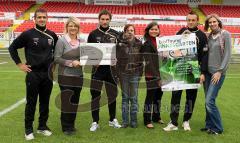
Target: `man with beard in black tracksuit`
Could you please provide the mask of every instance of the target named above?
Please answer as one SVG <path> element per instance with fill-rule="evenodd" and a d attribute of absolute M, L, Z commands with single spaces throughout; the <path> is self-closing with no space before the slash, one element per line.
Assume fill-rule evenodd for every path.
<path fill-rule="evenodd" d="M 25 109 L 25 139 L 30 140 L 34 139 L 33 130 L 33 123 L 37 100 L 39 94 L 39 110 L 40 114 L 39 119 L 39 123 L 37 133 L 40 133 L 46 136 L 50 136 L 52 133 L 50 129 L 48 128 L 47 123 L 49 111 L 49 102 L 53 84 L 52 85 L 52 80 L 49 79 L 48 74 L 48 70 L 50 65 L 53 61 L 53 55 L 55 44 L 58 38 L 56 34 L 46 28 L 47 16 L 47 11 L 43 9 L 36 10 L 34 15 L 35 27 L 28 30 L 24 32 L 14 40 L 12 44 L 10 45 L 9 50 L 11 56 L 13 60 L 19 68 L 21 70 L 26 73 L 26 99 L 27 101 Z M 24 47 L 26 63 L 22 63 L 17 50 Z"/>
<path fill-rule="evenodd" d="M 197 26 L 198 26 L 199 18 L 198 14 L 192 11 L 187 15 L 187 27 L 185 27 L 181 29 L 177 33 L 177 35 L 195 33 L 197 38 L 196 40 L 197 42 L 197 53 L 198 61 L 201 73 L 199 82 L 202 83 L 204 82 L 205 78 L 204 74 L 207 72 L 207 68 L 208 64 L 207 65 L 208 59 L 208 51 L 206 47 L 207 43 L 207 38 L 204 32 L 201 31 Z M 163 128 L 164 131 L 169 131 L 178 130 L 178 122 L 177 122 L 179 114 L 181 96 L 182 92 L 182 90 L 172 91 L 171 106 L 171 111 L 170 116 L 171 120 L 167 127 Z M 193 111 L 195 102 L 197 95 L 197 89 L 186 89 L 186 100 L 184 114 L 182 127 L 183 127 L 185 131 L 189 131 L 191 130 L 190 126 L 189 121 L 191 118 Z"/>
<path fill-rule="evenodd" d="M 117 89 L 117 85 L 115 79 L 114 81 L 115 76 L 112 72 L 111 68 L 112 69 L 115 69 L 115 67 L 108 65 L 95 65 L 92 70 L 91 89 L 92 100 L 91 105 L 92 115 L 93 121 L 90 128 L 90 131 L 96 131 L 99 127 L 99 113 L 101 93 L 103 83 L 105 83 L 106 92 L 107 92 L 108 101 L 109 115 L 110 117 L 109 122 L 109 126 L 116 128 L 120 128 L 121 127 L 115 117 L 116 115 L 116 105 Z M 90 33 L 88 39 L 88 43 L 116 43 L 118 38 L 118 32 L 110 28 L 109 25 L 110 22 L 112 17 L 111 13 L 106 10 L 102 10 L 99 14 L 98 16 L 99 22 L 99 27 Z"/>

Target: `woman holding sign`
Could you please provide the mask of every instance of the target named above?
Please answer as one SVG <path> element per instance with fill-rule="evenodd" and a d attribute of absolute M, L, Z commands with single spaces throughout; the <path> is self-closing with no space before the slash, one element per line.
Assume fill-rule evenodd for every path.
<path fill-rule="evenodd" d="M 161 89 L 161 83 L 159 67 L 159 59 L 158 55 L 156 37 L 160 36 L 160 28 L 157 22 L 152 22 L 145 27 L 145 32 L 144 36 L 145 42 L 141 50 L 144 56 L 145 64 L 146 62 L 145 69 L 145 77 L 147 88 L 147 95 L 145 99 L 144 110 L 144 115 L 143 113 L 144 119 L 144 123 L 146 127 L 150 129 L 154 128 L 152 122 L 154 122 L 162 124 L 165 123 L 161 120 L 160 113 L 161 99 L 163 93 Z"/>
<path fill-rule="evenodd" d="M 230 60 L 231 52 L 231 36 L 229 32 L 225 30 L 221 29 L 223 28 L 222 23 L 217 15 L 213 14 L 206 17 L 204 30 L 208 31 L 209 27 L 211 31 L 208 37 L 208 48 L 209 52 L 208 67 L 208 72 L 205 76 L 205 81 L 204 86 L 206 99 L 205 100 L 206 114 L 205 127 L 200 130 L 203 131 L 207 131 L 208 134 L 213 134 L 215 135 L 220 134 L 223 132 L 223 128 L 220 113 L 216 105 L 216 99 L 218 95 L 218 93 L 221 88 L 223 84 L 228 66 Z"/>
<path fill-rule="evenodd" d="M 75 133 L 76 131 L 74 124 L 75 125 L 76 114 L 78 106 L 80 94 L 82 88 L 83 80 L 83 76 L 82 69 L 80 63 L 80 42 L 79 35 L 78 37 L 80 27 L 80 23 L 78 19 L 73 17 L 70 17 L 67 21 L 65 25 L 65 35 L 58 40 L 56 45 L 55 54 L 55 63 L 59 64 L 58 73 L 58 81 L 61 92 L 61 121 L 62 129 L 63 133 L 67 135 L 71 135 Z"/>

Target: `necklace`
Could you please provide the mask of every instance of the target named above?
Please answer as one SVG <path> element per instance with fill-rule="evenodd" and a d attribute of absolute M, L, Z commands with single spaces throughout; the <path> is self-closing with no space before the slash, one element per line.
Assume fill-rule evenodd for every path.
<path fill-rule="evenodd" d="M 212 38 L 215 39 L 221 34 L 218 33 L 216 34 L 212 34 Z"/>

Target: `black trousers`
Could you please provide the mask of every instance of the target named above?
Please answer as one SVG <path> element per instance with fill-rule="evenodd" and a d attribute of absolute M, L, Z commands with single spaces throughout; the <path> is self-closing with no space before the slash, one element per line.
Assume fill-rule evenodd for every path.
<path fill-rule="evenodd" d="M 63 132 L 66 131 L 73 130 L 75 127 L 75 121 L 78 109 L 80 94 L 82 88 L 83 82 L 83 77 L 81 76 L 61 76 L 59 75 L 58 77 L 59 85 L 61 92 L 61 116 L 60 118 Z"/>
<path fill-rule="evenodd" d="M 147 87 L 147 95 L 145 99 L 144 108 L 144 115 L 143 113 L 144 119 L 144 125 L 145 125 L 149 124 L 153 122 L 157 122 L 161 119 L 160 115 L 161 101 L 163 93 L 161 89 L 158 85 L 154 79 L 155 78 L 144 78 L 146 79 Z"/>
<path fill-rule="evenodd" d="M 92 77 L 91 81 L 90 90 L 92 97 L 91 102 L 91 106 L 93 122 L 97 122 L 97 124 L 99 120 L 99 116 L 100 106 L 104 106 L 104 105 L 108 104 L 109 113 L 110 119 L 108 120 L 112 121 L 115 118 L 116 114 L 116 105 L 117 89 L 117 85 L 112 72 L 111 71 L 109 66 L 99 66 L 97 70 L 93 69 Z M 100 103 L 102 86 L 104 82 L 107 96 L 108 97 L 101 100 L 101 103 Z M 107 102 L 106 100 L 107 98 Z"/>
<path fill-rule="evenodd" d="M 171 105 L 171 111 L 170 115 L 171 121 L 173 125 L 178 126 L 178 121 L 180 106 L 181 97 L 182 93 L 182 90 L 177 90 L 179 91 L 174 91 L 172 92 Z M 186 92 L 186 98 L 184 114 L 183 121 L 189 121 L 192 115 L 196 99 L 197 95 L 197 89 L 187 89 Z"/>
<path fill-rule="evenodd" d="M 27 73 L 26 78 L 26 98 L 27 102 L 25 108 L 25 129 L 26 133 L 29 133 L 33 131 L 33 126 L 34 116 L 36 108 L 36 105 L 38 97 L 39 95 L 39 114 L 40 112 L 39 120 L 39 124 L 38 128 L 41 129 L 45 128 L 48 119 L 49 109 L 49 105 L 50 95 L 52 90 L 52 86 L 53 86 L 52 82 L 48 77 L 48 72 L 32 72 L 34 71 Z"/>

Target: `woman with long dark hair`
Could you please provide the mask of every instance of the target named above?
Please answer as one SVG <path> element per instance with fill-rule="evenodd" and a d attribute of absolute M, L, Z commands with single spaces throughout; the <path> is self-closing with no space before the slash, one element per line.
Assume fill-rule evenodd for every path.
<path fill-rule="evenodd" d="M 145 29 L 145 32 L 144 37 L 145 41 L 141 51 L 142 51 L 146 65 L 145 66 L 145 77 L 147 88 L 147 94 L 145 99 L 144 110 L 144 115 L 143 113 L 144 119 L 144 124 L 145 124 L 147 128 L 154 128 L 152 122 L 156 122 L 162 124 L 163 124 L 163 121 L 161 120 L 160 113 L 161 100 L 163 92 L 162 93 L 161 86 L 161 81 L 159 67 L 159 59 L 158 55 L 156 37 L 160 36 L 160 29 L 159 25 L 155 22 L 150 22 Z"/>

